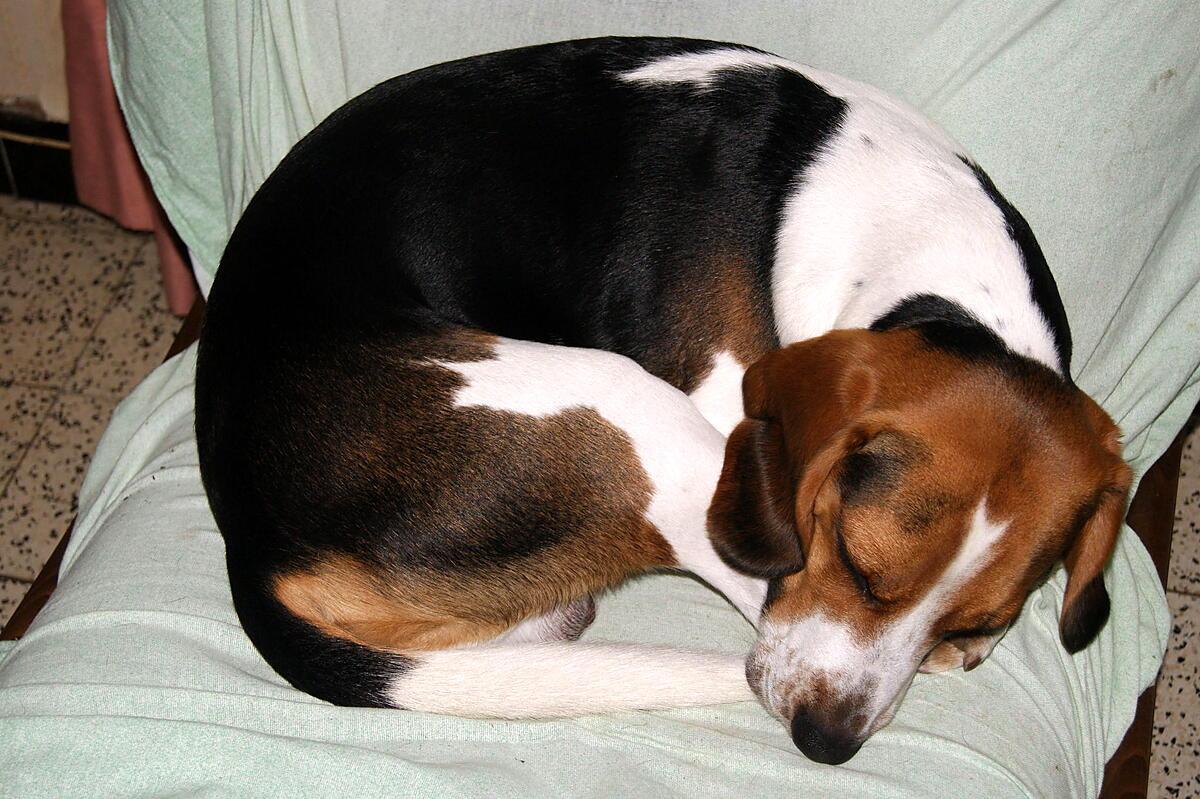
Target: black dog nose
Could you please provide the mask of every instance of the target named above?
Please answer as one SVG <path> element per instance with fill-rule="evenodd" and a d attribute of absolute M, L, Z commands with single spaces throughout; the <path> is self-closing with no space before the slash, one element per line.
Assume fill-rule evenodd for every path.
<path fill-rule="evenodd" d="M 839 765 L 850 759 L 860 748 L 862 742 L 849 736 L 832 733 L 821 728 L 807 711 L 798 708 L 791 722 L 791 735 L 796 746 L 805 756 L 816 762 L 832 765 Z"/>

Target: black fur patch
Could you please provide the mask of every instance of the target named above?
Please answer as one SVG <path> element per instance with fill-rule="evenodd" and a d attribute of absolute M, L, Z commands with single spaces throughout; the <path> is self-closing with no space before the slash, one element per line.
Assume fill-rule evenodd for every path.
<path fill-rule="evenodd" d="M 394 707 L 387 696 L 387 688 L 414 665 L 410 659 L 397 654 L 380 652 L 343 639 L 328 636 L 297 618 L 266 593 L 266 586 L 256 572 L 261 559 L 250 557 L 235 547 L 227 550 L 231 585 L 236 613 L 245 631 L 271 666 L 293 686 L 314 696 L 337 705 L 368 707 Z"/>
<path fill-rule="evenodd" d="M 838 481 L 843 502 L 847 504 L 870 503 L 877 500 L 894 489 L 899 482 L 899 475 L 894 463 L 887 456 L 880 452 L 855 451 L 851 453 L 844 459 Z"/>
<path fill-rule="evenodd" d="M 936 492 L 924 492 L 920 494 L 906 496 L 891 505 L 894 515 L 903 531 L 909 534 L 918 534 L 924 531 L 942 515 L 962 502 L 947 494 Z"/>
<path fill-rule="evenodd" d="M 1058 288 L 1042 251 L 1029 225 L 1022 215 L 1003 197 L 990 178 L 978 165 L 959 155 L 961 161 L 974 172 L 984 191 L 1002 212 L 1009 235 L 1016 244 L 1021 255 L 1030 283 L 1031 297 L 1048 324 L 1053 335 L 1061 373 L 1070 381 L 1070 366 L 1072 351 L 1072 340 L 1068 321 Z"/>
<path fill-rule="evenodd" d="M 975 363 L 987 365 L 1017 379 L 1024 385 L 1037 388 L 1040 393 L 1039 401 L 1046 402 L 1052 396 L 1067 398 L 1076 388 L 1071 380 L 1036 360 L 1013 352 L 999 336 L 959 304 L 936 295 L 918 294 L 903 299 L 871 325 L 870 329 L 880 331 L 902 328 L 916 329 L 928 345 Z"/>
<path fill-rule="evenodd" d="M 1098 574 L 1082 591 L 1073 604 L 1065 609 L 1060 628 L 1062 642 L 1067 651 L 1073 654 L 1078 652 L 1088 645 L 1096 636 L 1107 620 L 1110 612 L 1110 599 L 1105 587 L 1102 574 Z"/>
<path fill-rule="evenodd" d="M 900 485 L 904 472 L 918 458 L 918 453 L 914 448 L 914 443 L 895 433 L 883 432 L 863 447 L 850 453 L 843 459 L 838 477 L 842 505 L 873 504 L 881 502 Z"/>
<path fill-rule="evenodd" d="M 765 614 L 783 593 L 784 588 L 783 579 L 778 577 L 768 579 L 767 590 L 761 612 Z"/>
<path fill-rule="evenodd" d="M 959 304 L 939 296 L 928 294 L 917 294 L 904 298 L 885 314 L 873 322 L 870 329 L 880 331 L 902 328 L 916 328 L 929 344 L 971 360 L 999 361 L 1007 357 L 1015 357 L 1000 337 Z"/>

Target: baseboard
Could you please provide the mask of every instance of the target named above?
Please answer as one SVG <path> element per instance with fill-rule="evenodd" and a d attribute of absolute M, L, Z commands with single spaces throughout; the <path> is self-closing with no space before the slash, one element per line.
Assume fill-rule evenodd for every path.
<path fill-rule="evenodd" d="M 0 107 L 0 193 L 14 195 L 21 198 L 75 205 L 78 201 L 72 173 L 68 124 L 42 119 Z"/>

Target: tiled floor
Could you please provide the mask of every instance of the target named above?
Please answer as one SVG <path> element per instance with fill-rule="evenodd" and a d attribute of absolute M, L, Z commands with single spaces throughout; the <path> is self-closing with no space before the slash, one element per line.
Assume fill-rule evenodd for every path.
<path fill-rule="evenodd" d="M 105 218 L 78 208 L 29 202 L 0 195 L 0 621 L 6 621 L 75 514 L 75 498 L 87 461 L 118 400 L 161 360 L 180 322 L 165 309 L 152 237 L 123 230 Z"/>
<path fill-rule="evenodd" d="M 0 621 L 6 620 L 73 516 L 75 497 L 87 460 L 117 401 L 160 361 L 180 322 L 164 306 L 153 243 L 147 235 L 125 232 L 104 218 L 79 209 L 0 198 Z M 1177 624 L 1160 680 L 1151 797 L 1200 797 L 1200 487 L 1200 431 L 1194 430 L 1185 450 L 1169 584 L 1169 601 Z"/>
<path fill-rule="evenodd" d="M 1157 687 L 1154 747 L 1151 765 L 1151 797 L 1200 797 L 1200 416 L 1199 412 L 1191 421 L 1191 432 L 1185 443 L 1176 508 L 1171 562 L 1168 577 L 1168 599 L 1175 625 Z"/>

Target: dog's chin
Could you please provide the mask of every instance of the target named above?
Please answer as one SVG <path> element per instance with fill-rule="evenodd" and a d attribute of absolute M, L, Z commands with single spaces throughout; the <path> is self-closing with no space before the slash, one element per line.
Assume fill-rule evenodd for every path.
<path fill-rule="evenodd" d="M 745 664 L 745 674 L 748 684 L 755 696 L 762 700 L 762 690 L 763 668 L 761 659 L 758 655 L 758 649 L 753 649 L 747 657 Z"/>
<path fill-rule="evenodd" d="M 762 646 L 755 646 L 745 660 L 745 674 L 748 686 L 763 707 L 774 716 L 785 722 L 787 718 L 771 702 L 766 682 L 768 678 L 766 662 L 768 653 Z"/>

